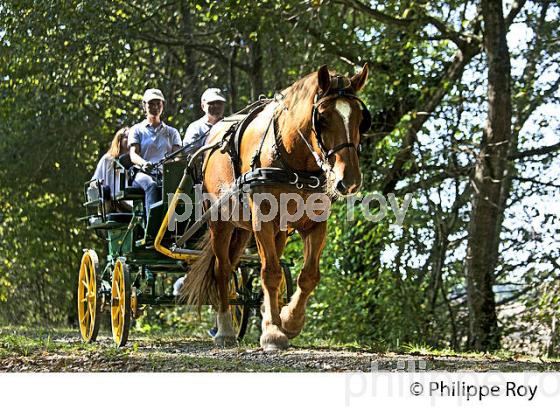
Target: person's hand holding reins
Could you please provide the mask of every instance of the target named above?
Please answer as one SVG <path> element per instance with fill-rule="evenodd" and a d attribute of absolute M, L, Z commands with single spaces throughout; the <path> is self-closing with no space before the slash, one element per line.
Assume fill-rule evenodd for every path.
<path fill-rule="evenodd" d="M 154 169 L 155 165 L 154 163 L 148 161 L 144 163 L 141 168 L 142 168 L 142 171 L 149 174 Z"/>

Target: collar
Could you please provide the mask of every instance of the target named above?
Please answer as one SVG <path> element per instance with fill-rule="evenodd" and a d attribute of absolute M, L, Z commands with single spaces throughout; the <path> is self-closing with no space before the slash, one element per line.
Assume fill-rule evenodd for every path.
<path fill-rule="evenodd" d="M 202 120 L 207 126 L 212 127 L 213 125 L 214 124 L 210 123 L 209 119 L 208 114 L 205 114 L 204 116 L 199 119 Z"/>
<path fill-rule="evenodd" d="M 151 128 L 155 130 L 156 131 L 166 126 L 166 125 L 163 120 L 160 121 L 160 125 L 156 127 L 154 127 L 149 123 L 150 122 L 146 119 L 142 121 L 142 125 L 147 128 Z"/>

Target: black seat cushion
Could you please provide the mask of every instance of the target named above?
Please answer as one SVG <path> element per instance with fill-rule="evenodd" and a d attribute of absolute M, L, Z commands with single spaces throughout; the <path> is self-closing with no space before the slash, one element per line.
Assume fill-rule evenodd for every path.
<path fill-rule="evenodd" d="M 143 198 L 144 194 L 144 190 L 142 188 L 136 187 L 128 187 L 124 188 L 124 193 L 126 196 L 130 196 L 135 195 L 139 196 Z"/>
<path fill-rule="evenodd" d="M 115 196 L 116 201 L 128 200 L 143 199 L 144 197 L 144 192 L 142 188 L 132 187 L 127 187 L 125 188 Z"/>
<path fill-rule="evenodd" d="M 121 223 L 128 223 L 131 221 L 132 217 L 132 213 L 110 213 L 106 215 L 107 221 Z"/>

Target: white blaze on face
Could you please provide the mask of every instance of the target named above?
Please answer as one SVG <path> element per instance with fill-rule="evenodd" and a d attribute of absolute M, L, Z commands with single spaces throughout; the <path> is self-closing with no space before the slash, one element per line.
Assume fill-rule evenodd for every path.
<path fill-rule="evenodd" d="M 351 105 L 346 101 L 341 99 L 337 99 L 335 108 L 341 117 L 345 126 L 347 139 L 349 143 L 352 143 L 349 129 L 349 125 L 350 117 L 352 110 Z"/>

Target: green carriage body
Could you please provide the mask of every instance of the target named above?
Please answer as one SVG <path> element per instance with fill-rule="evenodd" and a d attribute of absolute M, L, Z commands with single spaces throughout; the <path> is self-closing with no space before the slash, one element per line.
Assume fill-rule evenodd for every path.
<path fill-rule="evenodd" d="M 90 180 L 85 185 L 85 218 L 87 229 L 94 230 L 106 241 L 106 262 L 90 263 L 98 257 L 93 250 L 86 250 L 80 269 L 78 296 L 78 308 L 82 338 L 88 342 L 95 340 L 98 328 L 96 312 L 110 305 L 113 325 L 113 337 L 119 347 L 126 343 L 131 317 L 139 317 L 144 306 L 175 306 L 178 302 L 173 294 L 173 283 L 187 272 L 189 261 L 177 260 L 158 251 L 154 245 L 154 241 L 165 218 L 171 199 L 185 174 L 186 182 L 183 186 L 183 194 L 187 195 L 192 205 L 189 219 L 173 224 L 174 231 L 167 229 L 161 240 L 162 245 L 167 247 L 177 242 L 177 238 L 194 222 L 195 187 L 193 177 L 186 172 L 187 160 L 164 161 L 160 178 L 161 200 L 153 205 L 149 211 L 148 224 L 145 223 L 144 193 L 141 189 L 124 186 L 129 174 L 117 160 L 114 171 L 120 174 L 117 180 L 121 185 L 121 191 L 113 201 L 119 202 L 132 201 L 131 212 L 106 212 L 101 184 L 92 189 Z M 242 338 L 246 330 L 249 316 L 253 312 L 260 313 L 259 309 L 262 298 L 259 284 L 260 261 L 257 255 L 244 255 L 230 282 L 232 290 L 230 302 L 233 307 L 234 321 L 238 327 L 238 339 Z M 292 292 L 292 281 L 288 266 L 283 260 L 285 283 L 282 302 L 286 304 Z M 196 244 L 204 232 L 203 227 L 182 246 L 189 249 L 193 260 L 197 258 Z M 185 201 L 179 201 L 175 210 L 177 216 L 185 213 Z M 84 313 L 90 311 L 90 316 L 83 324 Z M 95 292 L 95 307 L 89 302 Z M 125 290 L 123 295 L 119 294 L 118 286 Z"/>

